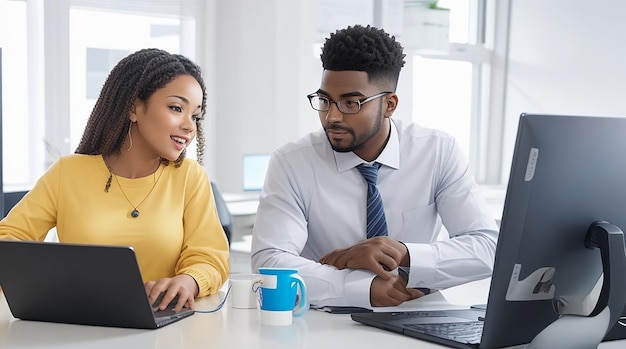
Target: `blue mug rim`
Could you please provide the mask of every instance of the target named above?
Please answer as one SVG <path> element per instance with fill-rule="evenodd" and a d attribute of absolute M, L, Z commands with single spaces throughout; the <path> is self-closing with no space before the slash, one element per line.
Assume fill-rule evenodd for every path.
<path fill-rule="evenodd" d="M 275 271 L 284 272 L 295 273 L 299 272 L 295 269 L 287 268 L 269 267 L 262 267 L 258 269 L 260 274 L 263 274 L 262 270 L 271 271 Z"/>

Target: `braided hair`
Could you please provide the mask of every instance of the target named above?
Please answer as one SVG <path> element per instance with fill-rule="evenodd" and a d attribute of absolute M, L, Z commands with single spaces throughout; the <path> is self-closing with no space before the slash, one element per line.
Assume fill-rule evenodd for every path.
<path fill-rule="evenodd" d="M 129 116 L 136 99 L 147 101 L 150 96 L 180 75 L 192 75 L 200 85 L 203 91 L 202 108 L 202 114 L 196 122 L 197 160 L 202 165 L 205 145 L 204 133 L 201 124 L 206 108 L 206 89 L 200 67 L 185 56 L 169 53 L 159 49 L 151 48 L 137 51 L 124 58 L 112 69 L 103 86 L 86 126 L 81 140 L 75 152 L 80 154 L 99 155 L 119 154 L 130 127 Z M 174 163 L 175 167 L 180 167 L 186 153 L 184 150 Z M 162 164 L 169 165 L 169 160 L 161 158 Z"/>
<path fill-rule="evenodd" d="M 383 30 L 370 26 L 353 25 L 330 34 L 322 48 L 321 59 L 324 70 L 341 71 L 365 71 L 368 75 L 368 81 L 385 81 L 391 84 L 395 90 L 397 86 L 400 70 L 405 65 L 403 48 L 398 41 Z"/>

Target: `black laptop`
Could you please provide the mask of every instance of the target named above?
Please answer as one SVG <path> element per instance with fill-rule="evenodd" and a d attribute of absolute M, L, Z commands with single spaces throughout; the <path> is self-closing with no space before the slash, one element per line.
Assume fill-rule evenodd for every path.
<path fill-rule="evenodd" d="M 173 312 L 174 302 L 167 309 L 154 311 L 146 293 L 134 251 L 131 247 L 23 241 L 0 240 L 0 285 L 12 314 L 15 318 L 26 320 L 113 327 L 148 329 L 156 329 L 193 315 L 195 311 L 185 308 L 178 312 Z"/>
<path fill-rule="evenodd" d="M 361 323 L 458 348 L 498 348 L 520 345 L 548 338 L 554 343 L 576 343 L 576 347 L 595 347 L 602 340 L 626 339 L 626 287 L 623 276 L 626 266 L 623 234 L 626 230 L 626 162 L 620 161 L 626 153 L 626 118 L 611 117 L 542 115 L 521 114 L 506 197 L 486 310 L 470 309 L 435 311 L 351 314 L 352 319 Z M 605 323 L 599 313 L 605 314 L 609 314 Z"/>

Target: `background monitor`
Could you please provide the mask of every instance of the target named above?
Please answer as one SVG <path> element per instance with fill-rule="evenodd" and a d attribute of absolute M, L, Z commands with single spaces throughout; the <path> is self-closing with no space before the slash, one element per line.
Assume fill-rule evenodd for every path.
<path fill-rule="evenodd" d="M 268 164 L 270 158 L 270 154 L 249 154 L 243 156 L 243 191 L 261 191 L 263 186 Z"/>
<path fill-rule="evenodd" d="M 596 221 L 606 221 L 626 232 L 626 118 L 581 116 L 535 115 L 521 114 L 505 202 L 491 285 L 481 348 L 506 347 L 530 342 L 536 335 L 560 317 L 555 310 L 556 300 L 565 301 L 561 312 L 586 315 L 593 311 L 598 293 L 598 285 L 602 286 L 602 263 L 599 249 L 589 249 L 584 244 L 589 226 Z M 617 325 L 607 337 L 623 338 L 626 328 Z M 569 336 L 576 337 L 576 331 L 570 331 Z M 623 313 L 624 301 L 618 313 Z"/>

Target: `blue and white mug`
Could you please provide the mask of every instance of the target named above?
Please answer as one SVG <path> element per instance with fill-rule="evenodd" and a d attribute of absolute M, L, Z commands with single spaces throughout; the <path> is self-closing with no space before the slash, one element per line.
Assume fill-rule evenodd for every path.
<path fill-rule="evenodd" d="M 307 297 L 306 286 L 302 277 L 297 274 L 297 270 L 285 268 L 259 268 L 259 273 L 261 276 L 260 295 L 261 319 L 262 323 L 268 325 L 288 325 L 292 324 L 293 318 L 302 316 L 309 309 L 309 305 Z"/>

